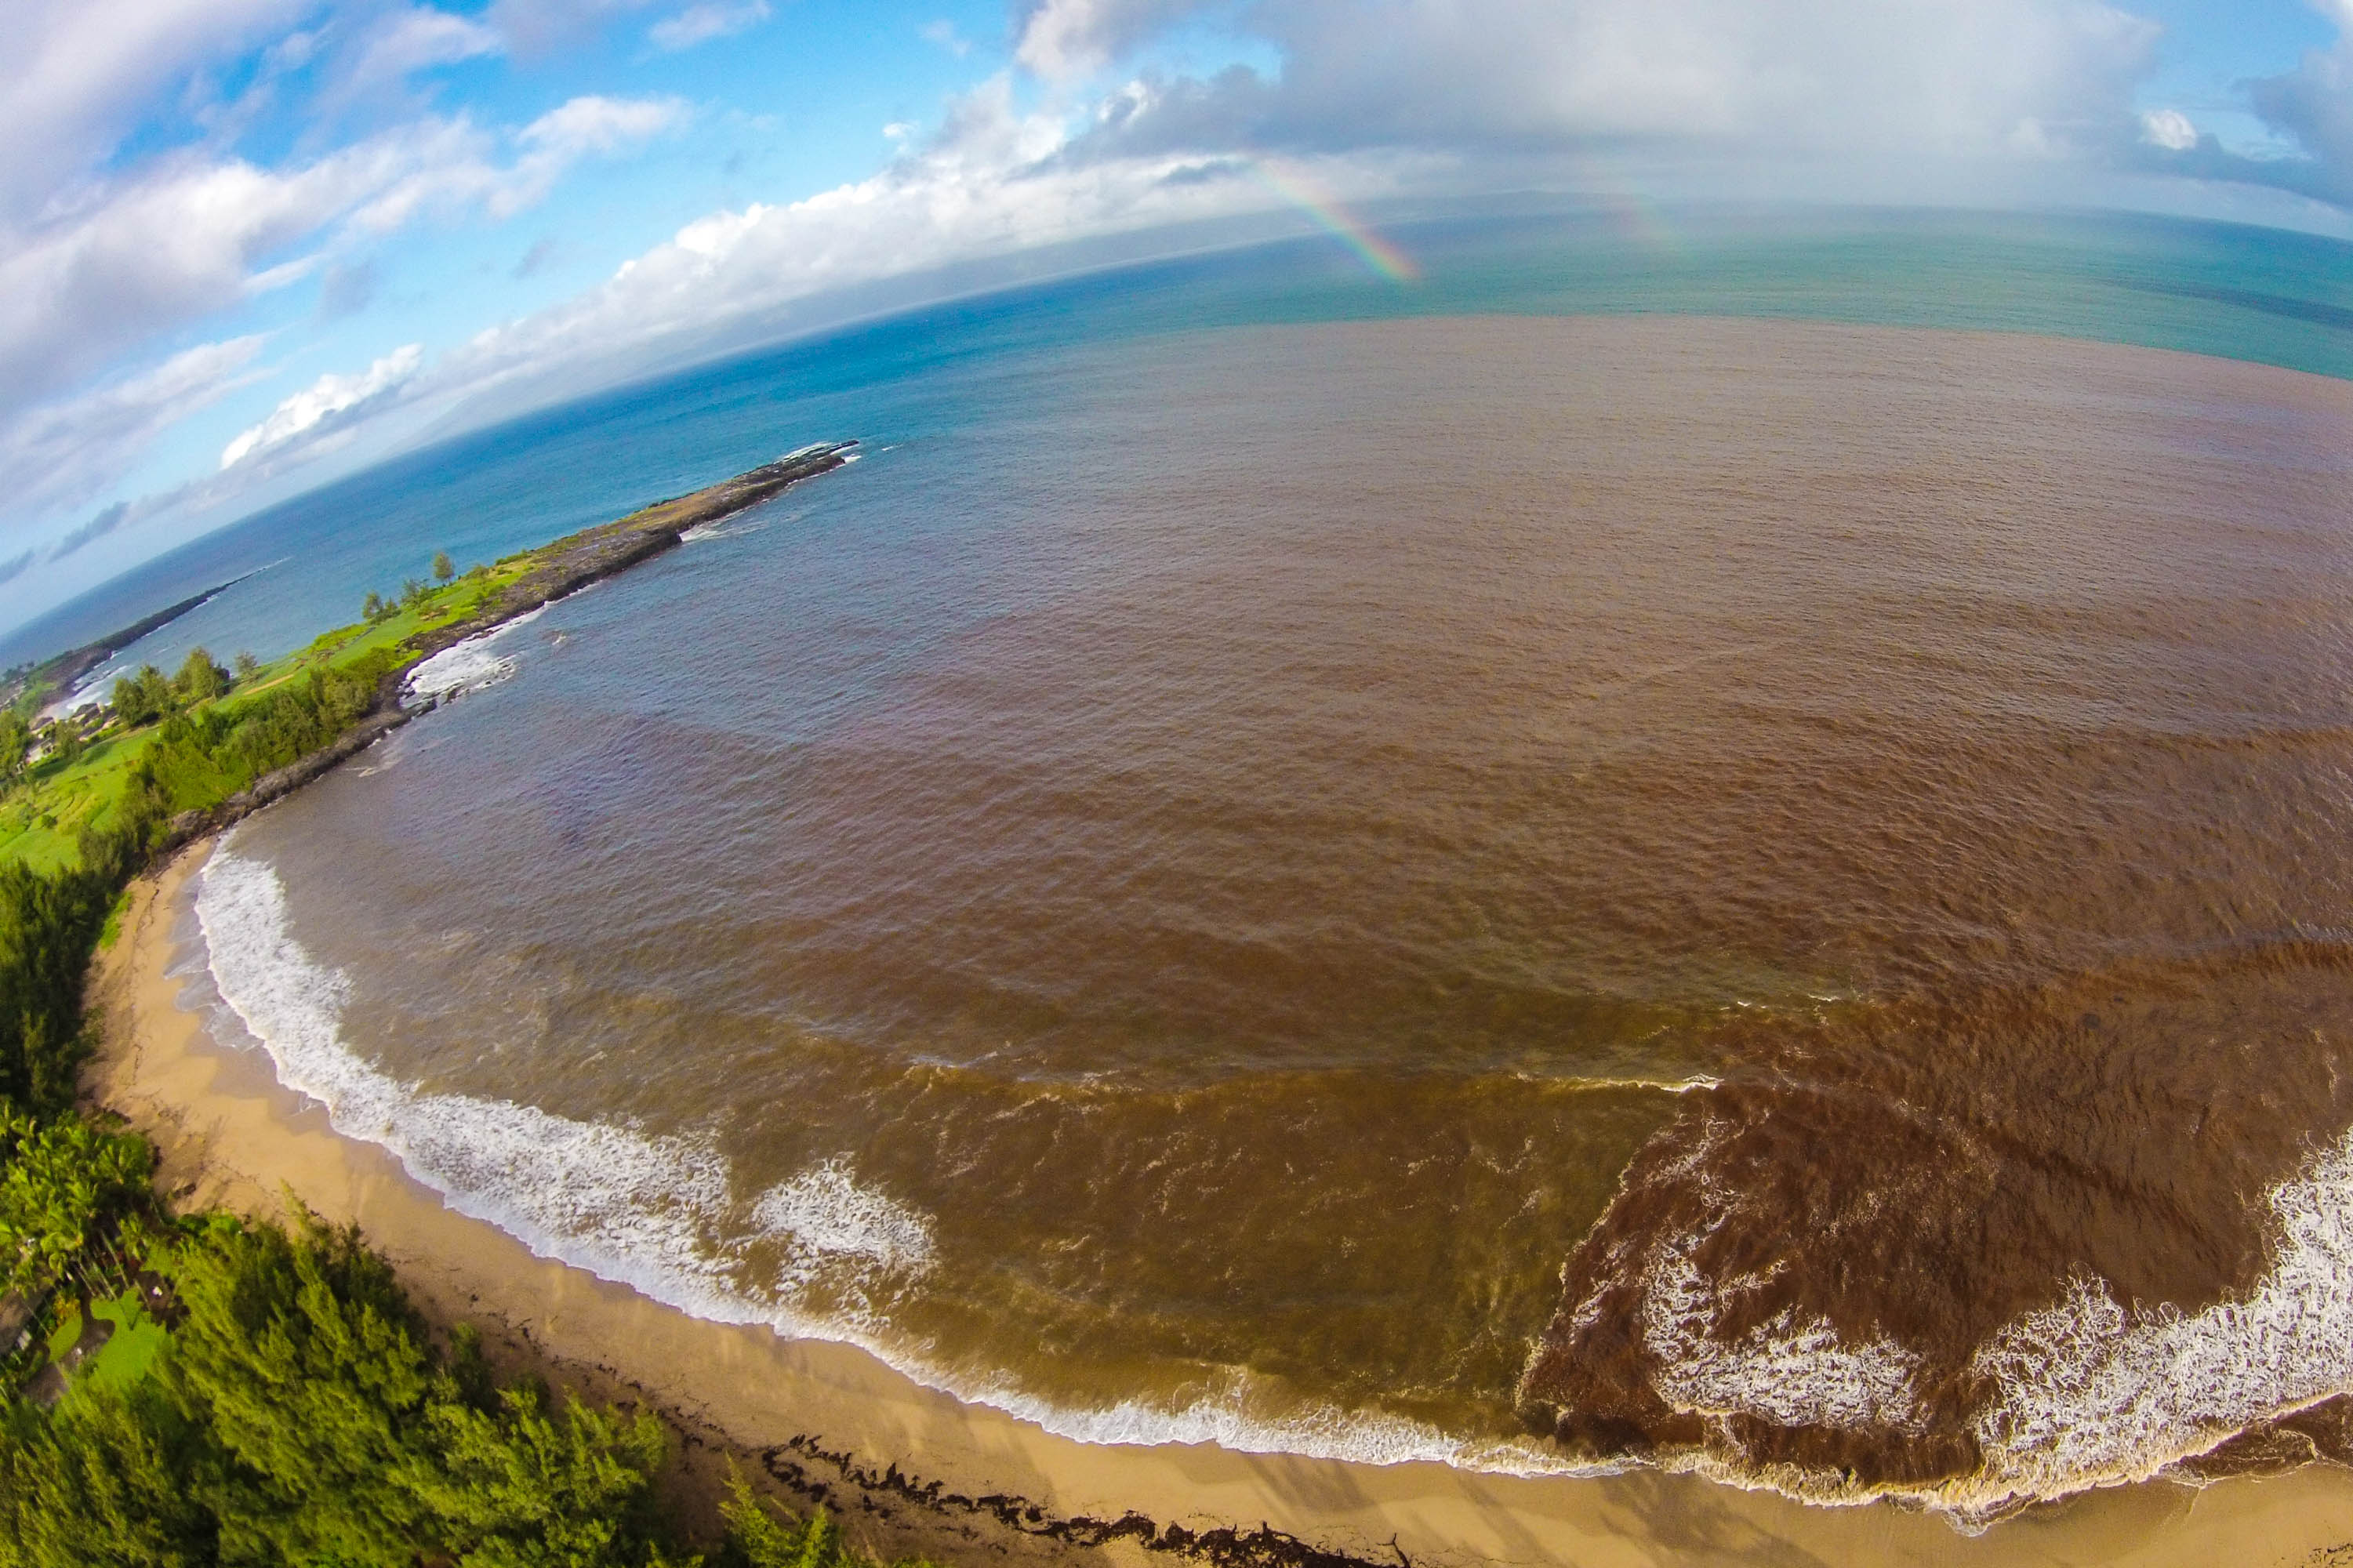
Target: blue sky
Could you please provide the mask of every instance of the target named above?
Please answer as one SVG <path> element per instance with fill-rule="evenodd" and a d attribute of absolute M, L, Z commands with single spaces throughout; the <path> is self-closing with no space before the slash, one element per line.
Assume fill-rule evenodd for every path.
<path fill-rule="evenodd" d="M 11 0 L 13 74 L 0 89 L 0 624 L 16 624 L 201 531 L 426 436 L 820 321 L 842 291 L 1012 252 L 1279 206 L 1286 191 L 1333 203 L 1522 189 L 1845 200 L 2140 205 L 2347 234 L 2353 179 L 2353 0 L 1122 0 L 840 5 L 820 0 Z"/>

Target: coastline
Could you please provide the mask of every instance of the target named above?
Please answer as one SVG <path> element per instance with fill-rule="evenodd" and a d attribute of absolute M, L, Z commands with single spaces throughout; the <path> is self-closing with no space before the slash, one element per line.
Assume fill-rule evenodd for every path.
<path fill-rule="evenodd" d="M 816 442 L 699 490 L 651 503 L 616 520 L 576 531 L 507 559 L 527 563 L 525 571 L 473 612 L 418 634 L 406 655 L 380 678 L 371 710 L 329 743 L 269 773 L 224 800 L 183 811 L 172 819 L 162 848 L 165 855 L 215 834 L 330 771 L 388 733 L 438 706 L 438 696 L 406 701 L 407 681 L 417 670 L 441 654 L 528 618 L 552 603 L 679 546 L 687 533 L 749 509 L 808 479 L 833 471 L 855 460 L 853 439 Z"/>
<path fill-rule="evenodd" d="M 437 1325 L 473 1321 L 494 1354 L 596 1397 L 638 1399 L 668 1415 L 707 1486 L 734 1453 L 836 1514 L 882 1555 L 920 1552 L 955 1565 L 983 1554 L 1021 1561 L 1144 1561 L 1145 1545 L 1227 1563 L 1454 1561 L 1600 1564 L 1742 1561 L 1926 1563 L 2321 1563 L 2353 1547 L 2353 1472 L 2324 1465 L 2192 1488 L 2165 1480 L 2084 1494 L 1965 1536 L 1943 1518 L 1887 1504 L 1823 1509 L 1687 1476 L 1640 1470 L 1599 1479 L 1521 1479 L 1421 1463 L 1379 1466 L 1188 1446 L 1092 1447 L 922 1386 L 855 1348 L 697 1320 L 530 1250 L 494 1226 L 455 1214 L 380 1148 L 335 1134 L 322 1108 L 280 1085 L 266 1056 L 216 1044 L 182 994 L 202 984 L 172 973 L 188 955 L 174 937 L 210 844 L 201 840 L 132 887 L 115 944 L 97 956 L 90 995 L 104 1023 L 102 1048 L 83 1075 L 88 1098 L 123 1115 L 157 1144 L 160 1184 L 176 1204 L 276 1215 L 290 1190 L 332 1223 L 356 1223 Z"/>

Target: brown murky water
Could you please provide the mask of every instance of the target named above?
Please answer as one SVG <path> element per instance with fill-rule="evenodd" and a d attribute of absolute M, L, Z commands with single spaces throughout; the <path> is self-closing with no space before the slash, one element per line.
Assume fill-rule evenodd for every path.
<path fill-rule="evenodd" d="M 2153 1467 L 2353 1385 L 2353 1090 L 2340 1072 L 2353 1005 L 2353 386 L 2232 363 L 2050 340 L 1723 321 L 1461 319 L 1224 331 L 1046 357 L 943 383 L 896 430 L 865 430 L 876 457 L 509 634 L 491 650 L 512 671 L 237 834 L 199 900 L 222 993 L 297 1080 L 473 1212 L 692 1310 L 856 1338 L 935 1382 L 1094 1438 L 1159 1436 L 1529 1468 L 1675 1455 L 1815 1495 L 1894 1487 L 1978 1510 Z"/>

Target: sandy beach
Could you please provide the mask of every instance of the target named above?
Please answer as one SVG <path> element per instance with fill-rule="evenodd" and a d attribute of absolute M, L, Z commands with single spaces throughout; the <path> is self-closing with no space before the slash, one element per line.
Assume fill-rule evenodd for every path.
<path fill-rule="evenodd" d="M 175 941 L 208 841 L 134 888 L 117 942 L 100 956 L 92 982 L 105 1041 L 86 1076 L 87 1096 L 147 1131 L 161 1150 L 161 1183 L 176 1203 L 276 1214 L 290 1190 L 331 1222 L 353 1222 L 395 1265 L 435 1322 L 472 1321 L 510 1364 L 538 1363 L 594 1397 L 640 1399 L 670 1415 L 711 1476 L 731 1452 L 828 1501 L 873 1550 L 948 1560 L 1145 1560 L 1134 1534 L 1085 1545 L 1124 1515 L 1199 1532 L 1235 1529 L 1203 1553 L 1227 1561 L 1279 1561 L 1261 1529 L 1372 1562 L 1481 1561 L 1568 1565 L 1699 1563 L 2306 1564 L 2353 1563 L 2353 1475 L 2327 1466 L 2194 1488 L 2160 1482 L 2085 1495 L 1965 1536 L 1944 1519 L 1889 1506 L 1823 1510 L 1687 1477 L 1637 1472 L 1598 1479 L 1531 1479 L 1482 1475 L 1424 1463 L 1380 1467 L 1191 1447 L 1089 1447 L 923 1387 L 858 1349 L 698 1321 L 531 1251 L 497 1229 L 454 1213 L 382 1150 L 336 1135 L 320 1107 L 280 1087 L 260 1053 L 222 1047 L 184 1003 L 185 952 Z"/>

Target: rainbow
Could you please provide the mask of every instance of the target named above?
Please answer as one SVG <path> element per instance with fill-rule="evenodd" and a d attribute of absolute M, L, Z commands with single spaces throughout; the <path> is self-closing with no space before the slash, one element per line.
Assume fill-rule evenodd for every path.
<path fill-rule="evenodd" d="M 1419 281 L 1421 268 L 1407 255 L 1372 229 L 1329 192 L 1319 189 L 1304 176 L 1262 157 L 1251 161 L 1251 170 L 1260 182 L 1338 239 L 1377 275 L 1401 285 Z"/>
<path fill-rule="evenodd" d="M 1590 202 L 1604 223 L 1627 242 L 1665 258 L 1687 256 L 1689 248 L 1668 218 L 1666 209 L 1641 185 L 1601 160 L 1588 156 L 1573 160 L 1581 176 L 1577 190 Z"/>

